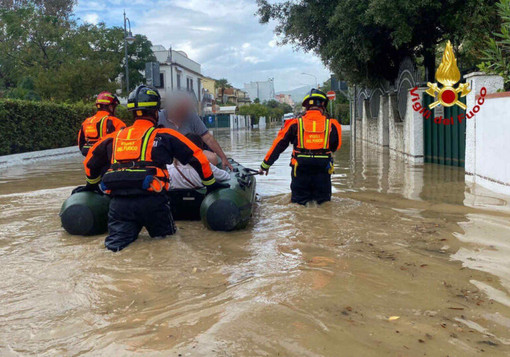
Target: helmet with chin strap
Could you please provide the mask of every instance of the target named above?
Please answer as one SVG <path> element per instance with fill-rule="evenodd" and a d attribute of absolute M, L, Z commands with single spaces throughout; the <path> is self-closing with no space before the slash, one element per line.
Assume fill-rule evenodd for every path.
<path fill-rule="evenodd" d="M 98 109 L 101 109 L 108 106 L 112 105 L 115 107 L 120 104 L 120 102 L 117 96 L 109 92 L 105 91 L 103 91 L 97 96 L 95 104 Z"/>
<path fill-rule="evenodd" d="M 145 85 L 141 85 L 137 87 L 129 94 L 127 107 L 129 111 L 159 111 L 161 104 L 161 97 L 157 89 Z"/>
<path fill-rule="evenodd" d="M 308 110 L 311 107 L 321 107 L 326 108 L 329 101 L 326 94 L 318 89 L 312 88 L 309 94 L 305 96 L 303 100 L 302 105 L 304 107 Z"/>
<path fill-rule="evenodd" d="M 154 119 L 158 119 L 158 112 L 161 106 L 161 97 L 157 89 L 150 87 L 146 85 L 139 85 L 129 94 L 128 99 L 127 109 L 134 112 L 135 118 L 140 117 L 150 117 Z"/>

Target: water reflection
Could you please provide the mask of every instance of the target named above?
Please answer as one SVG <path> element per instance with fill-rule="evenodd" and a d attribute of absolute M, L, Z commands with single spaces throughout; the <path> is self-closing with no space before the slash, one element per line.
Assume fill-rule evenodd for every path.
<path fill-rule="evenodd" d="M 3 268 L 0 283 L 0 355 L 131 355 L 236 356 L 443 355 L 473 355 L 483 351 L 493 356 L 510 354 L 510 313 L 508 247 L 506 243 L 510 230 L 503 200 L 465 185 L 462 170 L 431 165 L 410 166 L 386 152 L 358 142 L 353 151 L 349 136 L 344 134 L 342 150 L 335 156 L 337 169 L 333 179 L 335 193 L 331 203 L 302 207 L 290 204 L 290 148 L 271 169 L 270 176 L 258 178 L 259 200 L 249 229 L 228 234 L 207 231 L 200 222 L 178 222 L 179 234 L 167 240 L 151 240 L 145 231 L 131 247 L 115 255 L 103 249 L 103 236 L 87 238 L 69 236 L 60 229 L 57 212 L 72 188 L 84 180 L 78 157 L 1 171 L 0 183 L 0 264 Z M 276 134 L 276 129 L 215 133 L 221 144 L 239 162 L 256 169 Z M 498 212 L 487 210 L 497 204 Z"/>

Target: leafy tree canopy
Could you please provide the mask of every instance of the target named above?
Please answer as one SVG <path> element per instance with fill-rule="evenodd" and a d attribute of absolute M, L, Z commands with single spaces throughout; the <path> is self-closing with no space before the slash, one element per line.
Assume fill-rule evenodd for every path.
<path fill-rule="evenodd" d="M 278 2 L 272 5 L 266 0 L 257 0 L 259 20 L 264 24 L 274 19 L 278 24 L 275 31 L 282 38 L 281 44 L 293 44 L 307 51 L 312 51 L 319 55 L 324 63 L 335 73 L 350 82 L 370 86 L 382 80 L 392 81 L 397 77 L 400 64 L 405 57 L 410 57 L 428 69 L 429 80 L 433 79 L 438 51 L 438 45 L 449 39 L 456 45 L 460 64 L 463 69 L 473 68 L 478 62 L 483 46 L 483 40 L 499 24 L 494 5 L 498 0 L 305 0 Z"/>
<path fill-rule="evenodd" d="M 261 104 L 260 102 L 256 102 L 252 104 L 239 107 L 239 114 L 244 115 L 249 115 L 253 117 L 258 120 L 260 117 L 264 117 L 275 118 L 280 119 L 284 114 L 289 112 L 293 112 L 293 108 L 289 105 L 285 103 L 281 103 L 275 100 L 270 100 Z"/>
<path fill-rule="evenodd" d="M 501 31 L 494 34 L 494 37 L 488 40 L 486 50 L 482 53 L 484 54 L 483 61 L 479 66 L 480 69 L 485 72 L 499 75 L 503 77 L 505 82 L 505 89 L 510 90 L 510 20 L 510 0 L 502 0 L 497 4 L 498 8 L 498 12 L 502 20 Z"/>
<path fill-rule="evenodd" d="M 217 89 L 222 88 L 220 89 L 231 88 L 232 86 L 228 81 L 228 80 L 224 78 L 221 79 L 215 81 L 215 88 Z"/>
<path fill-rule="evenodd" d="M 12 10 L 29 7 L 34 7 L 38 9 L 42 10 L 43 13 L 47 15 L 68 17 L 72 12 L 74 6 L 77 2 L 77 0 L 0 0 L 0 8 Z"/>
<path fill-rule="evenodd" d="M 114 91 L 122 86 L 116 81 L 124 79 L 124 30 L 118 27 L 108 28 L 103 24 L 96 25 L 86 24 L 80 26 L 67 17 L 47 14 L 47 8 L 30 4 L 25 7 L 0 10 L 0 32 L 2 36 L 0 43 L 0 91 L 16 93 L 13 89 L 21 86 L 23 80 L 29 79 L 33 84 L 34 97 L 39 97 L 46 100 L 74 102 L 82 100 L 89 100 L 98 93 L 104 90 Z M 144 81 L 140 72 L 144 67 L 146 62 L 155 60 L 150 43 L 145 36 L 137 35 L 134 43 L 128 46 L 131 87 Z"/>

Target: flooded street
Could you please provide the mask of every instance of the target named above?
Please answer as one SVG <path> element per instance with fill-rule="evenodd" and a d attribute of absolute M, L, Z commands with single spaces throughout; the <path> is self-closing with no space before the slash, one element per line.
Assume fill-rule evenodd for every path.
<path fill-rule="evenodd" d="M 200 222 L 178 222 L 178 234 L 165 240 L 151 240 L 146 231 L 128 248 L 116 254 L 104 249 L 104 236 L 84 238 L 67 235 L 60 226 L 59 208 L 74 187 L 85 182 L 79 156 L 15 168 L 0 168 L 0 356 L 134 356 L 478 356 L 510 356 L 510 212 L 506 202 L 495 194 L 464 186 L 464 172 L 458 168 L 429 165 L 412 167 L 362 143 L 353 149 L 346 131 L 342 150 L 336 154 L 333 201 L 321 206 L 301 207 L 290 203 L 290 149 L 285 152 L 267 176 L 257 178 L 259 199 L 251 225 L 244 231 L 225 233 L 208 231 Z M 228 154 L 247 167 L 257 168 L 276 134 L 276 129 L 219 133 L 215 135 Z"/>

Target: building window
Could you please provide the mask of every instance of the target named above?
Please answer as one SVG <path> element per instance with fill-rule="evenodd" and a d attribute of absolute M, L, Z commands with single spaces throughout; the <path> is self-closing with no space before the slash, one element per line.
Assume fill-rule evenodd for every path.
<path fill-rule="evenodd" d="M 181 75 L 179 74 L 177 74 L 177 89 L 180 89 L 181 87 Z"/>
<path fill-rule="evenodd" d="M 160 72 L 160 81 L 159 86 L 156 87 L 159 88 L 163 88 L 165 87 L 164 82 L 164 74 L 165 74 L 164 72 Z"/>

